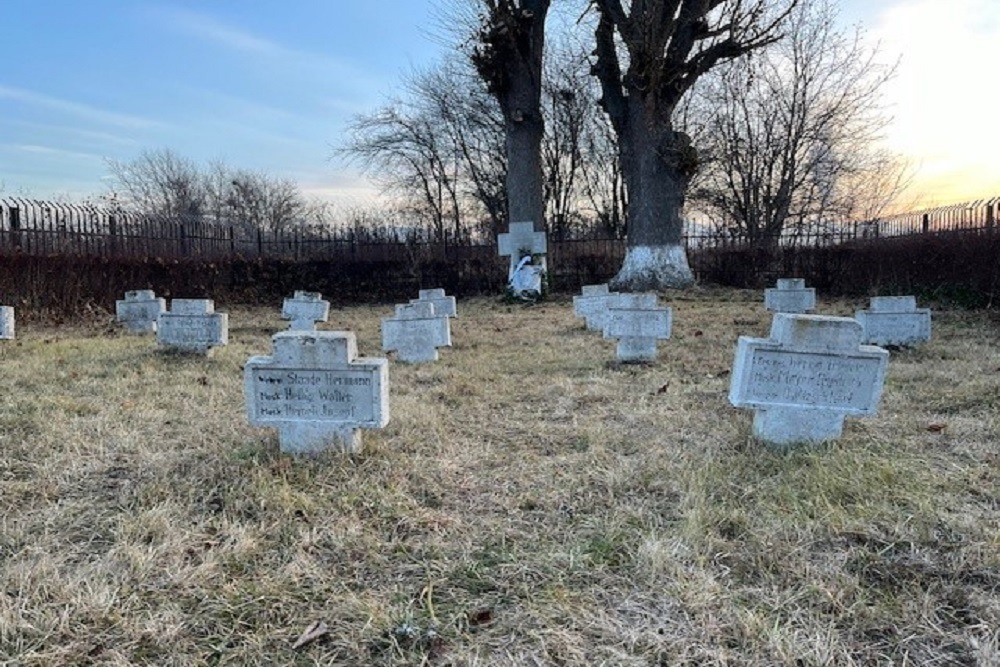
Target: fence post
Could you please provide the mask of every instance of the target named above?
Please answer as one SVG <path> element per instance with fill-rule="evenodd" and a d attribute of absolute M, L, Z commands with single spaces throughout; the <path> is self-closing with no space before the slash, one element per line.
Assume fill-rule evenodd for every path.
<path fill-rule="evenodd" d="M 922 216 L 922 233 L 927 234 L 929 231 L 929 214 L 925 212 Z"/>
<path fill-rule="evenodd" d="M 987 204 L 986 211 L 986 230 L 987 234 L 992 234 L 995 227 L 995 209 L 996 205 L 991 201 Z"/>
<path fill-rule="evenodd" d="M 10 240 L 11 248 L 15 249 L 19 246 L 18 237 L 18 231 L 20 227 L 21 215 L 21 210 L 19 206 L 13 206 L 9 208 L 9 220 Z"/>

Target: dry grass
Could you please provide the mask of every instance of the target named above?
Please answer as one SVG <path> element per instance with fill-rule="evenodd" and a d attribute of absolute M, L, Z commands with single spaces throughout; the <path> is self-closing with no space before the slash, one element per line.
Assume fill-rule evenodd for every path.
<path fill-rule="evenodd" d="M 672 296 L 674 333 L 654 365 L 616 365 L 613 344 L 583 329 L 566 300 L 528 308 L 486 300 L 460 302 L 453 347 L 435 365 L 390 367 L 392 423 L 381 432 L 367 432 L 362 455 L 293 459 L 278 453 L 276 433 L 246 426 L 240 366 L 252 354 L 269 353 L 278 309 L 230 309 L 231 343 L 208 360 L 158 354 L 149 338 L 126 337 L 107 327 L 19 327 L 20 340 L 0 346 L 0 663 L 21 665 L 136 664 L 513 665 L 997 665 L 1000 648 L 1000 410 L 1000 324 L 992 313 L 937 312 L 932 343 L 893 355 L 879 416 L 848 422 L 843 439 L 822 449 L 772 453 L 748 438 L 750 414 L 727 405 L 728 372 L 738 334 L 764 335 L 769 321 L 757 293 L 712 291 Z M 378 324 L 390 307 L 335 310 L 326 328 L 355 330 L 362 354 L 378 355 Z M 315 620 L 328 624 L 328 634 L 296 650 L 291 644 Z M 856 303 L 822 303 L 823 313 L 850 314 Z"/>

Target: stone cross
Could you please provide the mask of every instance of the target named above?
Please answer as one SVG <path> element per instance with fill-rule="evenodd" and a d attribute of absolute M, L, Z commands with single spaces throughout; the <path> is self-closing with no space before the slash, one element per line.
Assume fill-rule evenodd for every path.
<path fill-rule="evenodd" d="M 156 298 L 154 290 L 134 290 L 125 292 L 125 300 L 116 300 L 116 318 L 118 322 L 124 322 L 127 332 L 139 334 L 156 332 L 158 316 L 166 311 L 165 298 Z"/>
<path fill-rule="evenodd" d="M 889 354 L 885 349 L 861 344 L 862 328 L 853 318 L 778 313 L 774 316 L 769 339 L 741 336 L 738 341 L 731 382 L 729 400 L 736 407 L 755 409 L 753 436 L 769 444 L 784 447 L 800 443 L 818 443 L 841 436 L 845 416 L 874 415 L 883 389 Z"/>
<path fill-rule="evenodd" d="M 509 231 L 498 235 L 498 246 L 499 256 L 510 256 L 510 276 L 523 256 L 529 255 L 542 254 L 547 253 L 547 242 L 545 232 L 535 232 L 533 222 L 517 222 L 509 224 Z"/>
<path fill-rule="evenodd" d="M 355 334 L 351 332 L 332 332 L 283 331 L 272 336 L 273 356 L 253 356 L 244 366 L 244 389 L 248 418 L 251 425 L 278 428 L 280 451 L 292 453 L 316 453 L 330 448 L 349 453 L 359 452 L 363 446 L 359 429 L 375 429 L 385 427 L 389 420 L 389 394 L 388 360 L 381 358 L 358 358 Z"/>
<path fill-rule="evenodd" d="M 783 313 L 804 313 L 815 310 L 816 303 L 815 288 L 806 288 L 804 279 L 792 278 L 794 279 L 778 279 L 776 288 L 769 288 L 765 290 L 765 306 L 768 311 Z"/>
<path fill-rule="evenodd" d="M 328 301 L 322 299 L 322 293 L 296 290 L 293 297 L 284 299 L 281 318 L 290 321 L 289 330 L 314 331 L 316 328 L 315 323 L 321 321 L 325 323 L 328 319 L 330 305 Z"/>
<path fill-rule="evenodd" d="M 157 342 L 163 349 L 200 354 L 207 356 L 213 347 L 226 345 L 228 341 L 228 315 L 224 313 L 215 313 L 213 300 L 207 299 L 172 299 L 170 310 L 159 315 L 157 322 Z"/>
<path fill-rule="evenodd" d="M 11 340 L 15 339 L 15 309 L 11 306 L 0 306 L 0 340 Z"/>
<path fill-rule="evenodd" d="M 409 301 L 412 304 L 422 302 L 430 302 L 434 307 L 434 313 L 437 315 L 443 315 L 449 317 L 457 317 L 456 301 L 454 296 L 446 296 L 444 289 L 421 289 L 418 293 L 418 299 Z"/>
<path fill-rule="evenodd" d="M 395 316 L 391 318 L 383 318 L 381 322 L 382 346 L 383 351 L 397 351 L 397 361 L 409 363 L 433 362 L 438 359 L 437 347 L 451 346 L 450 327 L 450 319 L 445 315 L 438 315 L 432 302 L 418 302 L 396 306 Z"/>
<path fill-rule="evenodd" d="M 573 297 L 574 313 L 577 317 L 583 317 L 587 330 L 603 331 L 605 322 L 607 318 L 609 307 L 620 294 L 616 292 L 610 292 L 607 283 L 598 285 L 585 285 L 581 287 L 582 294 Z"/>
<path fill-rule="evenodd" d="M 927 308 L 917 308 L 915 296 L 883 296 L 870 298 L 870 309 L 856 311 L 855 319 L 860 323 L 863 329 L 863 342 L 876 345 L 884 345 L 906 347 L 931 340 L 931 310 Z"/>
<path fill-rule="evenodd" d="M 644 294 L 621 294 L 610 304 L 604 326 L 603 334 L 605 339 L 618 339 L 617 357 L 619 361 L 628 362 L 651 361 L 655 359 L 657 351 L 657 340 L 669 340 L 671 329 L 671 308 L 657 306 L 657 297 L 655 293 Z"/>
<path fill-rule="evenodd" d="M 509 256 L 508 284 L 515 296 L 523 296 L 533 289 L 541 293 L 541 278 L 547 267 L 545 256 L 547 252 L 547 241 L 545 232 L 535 232 L 533 222 L 510 223 L 508 233 L 498 234 L 498 251 L 500 256 Z M 527 260 L 527 267 L 522 260 L 526 257 L 530 258 L 534 255 L 542 255 L 540 263 L 536 265 L 531 258 Z"/>

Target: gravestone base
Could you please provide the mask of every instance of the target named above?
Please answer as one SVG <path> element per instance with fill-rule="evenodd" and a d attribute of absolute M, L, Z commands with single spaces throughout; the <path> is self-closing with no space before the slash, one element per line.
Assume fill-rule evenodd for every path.
<path fill-rule="evenodd" d="M 845 415 L 816 410 L 812 411 L 799 408 L 787 409 L 773 407 L 756 411 L 753 422 L 753 436 L 769 445 L 781 448 L 801 444 L 817 444 L 839 438 L 842 434 Z"/>
<path fill-rule="evenodd" d="M 623 338 L 618 341 L 617 346 L 617 360 L 624 363 L 642 363 L 655 361 L 657 354 L 657 338 Z"/>
<path fill-rule="evenodd" d="M 361 452 L 362 447 L 362 437 L 359 429 L 348 426 L 340 427 L 331 427 L 328 423 L 304 422 L 296 424 L 285 424 L 278 428 L 280 451 L 284 453 L 297 454 L 318 454 L 325 451 L 336 451 L 353 454 Z"/>

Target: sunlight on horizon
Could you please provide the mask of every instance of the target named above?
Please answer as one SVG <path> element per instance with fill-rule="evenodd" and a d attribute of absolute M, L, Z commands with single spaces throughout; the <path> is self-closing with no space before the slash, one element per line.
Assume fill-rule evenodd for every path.
<path fill-rule="evenodd" d="M 925 206 L 955 203 L 1000 194 L 1000 132 L 995 131 L 1000 94 L 988 71 L 989 65 L 997 61 L 996 46 L 1000 41 L 1000 4 L 989 0 L 960 0 L 944 3 L 939 0 L 922 0 L 894 6 L 883 12 L 874 23 L 872 37 L 880 42 L 883 55 L 891 58 L 901 54 L 897 77 L 886 86 L 886 97 L 894 120 L 887 130 L 886 141 L 890 148 L 911 158 L 917 172 L 910 192 Z"/>

